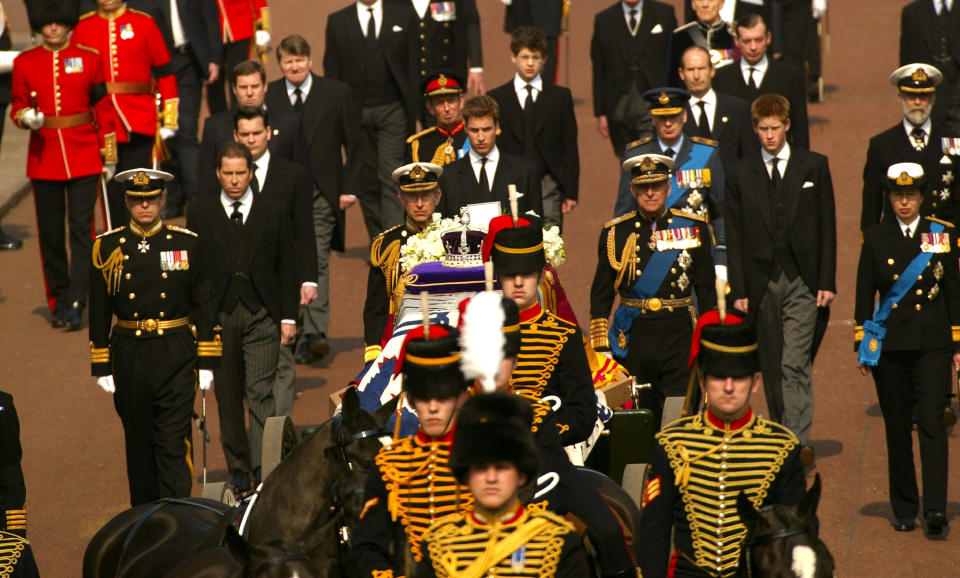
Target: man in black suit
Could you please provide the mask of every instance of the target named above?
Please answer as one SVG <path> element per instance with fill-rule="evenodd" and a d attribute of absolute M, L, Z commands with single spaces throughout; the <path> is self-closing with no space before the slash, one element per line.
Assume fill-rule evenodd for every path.
<path fill-rule="evenodd" d="M 223 351 L 220 368 L 214 375 L 223 447 L 234 490 L 242 494 L 250 489 L 251 479 L 259 481 L 263 424 L 276 413 L 273 385 L 277 370 L 279 346 L 288 343 L 296 334 L 298 276 L 293 228 L 284 203 L 270 196 L 254 194 L 251 188 L 253 159 L 249 150 L 239 143 L 229 142 L 221 150 L 216 171 L 222 188 L 218 197 L 199 199 L 196 208 L 188 214 L 188 226 L 200 236 L 194 266 L 201 268 L 212 287 L 218 307 L 222 332 Z M 249 440 L 245 429 L 244 400 L 250 416 Z"/>
<path fill-rule="evenodd" d="M 547 56 L 543 75 L 548 83 L 557 83 L 557 67 L 559 58 L 558 39 L 562 31 L 565 0 L 502 0 L 506 7 L 504 30 L 508 33 L 512 33 L 516 28 L 523 26 L 531 26 L 541 29 L 546 35 L 548 44 L 546 52 Z"/>
<path fill-rule="evenodd" d="M 440 180 L 440 189 L 443 193 L 438 208 L 444 217 L 459 216 L 461 208 L 469 204 L 495 201 L 499 201 L 503 211 L 510 211 L 508 185 L 513 184 L 523 196 L 519 199 L 518 207 L 521 214 L 531 210 L 540 215 L 543 210 L 540 185 L 535 163 L 522 158 L 500 152 L 496 144 L 499 127 L 499 107 L 495 99 L 487 95 L 481 95 L 467 100 L 462 110 L 471 149 L 467 155 L 446 166 Z"/>
<path fill-rule="evenodd" d="M 226 144 L 234 141 L 234 110 L 227 110 L 214 114 L 205 120 L 197 163 L 199 168 L 199 191 L 201 196 L 218 195 L 220 186 L 215 172 L 218 162 L 219 151 Z M 286 159 L 305 164 L 306 160 L 303 141 L 297 116 L 287 110 L 277 110 L 270 113 L 272 135 L 268 146 L 272 154 Z M 238 106 L 263 106 L 267 90 L 266 73 L 262 65 L 256 61 L 249 60 L 239 63 L 230 73 L 230 81 Z"/>
<path fill-rule="evenodd" d="M 312 214 L 313 204 L 313 187 L 309 173 L 301 165 L 281 157 L 272 155 L 268 148 L 271 132 L 267 111 L 260 107 L 238 107 L 234 113 L 235 123 L 234 139 L 249 149 L 253 159 L 254 174 L 251 187 L 255 194 L 275 198 L 282 201 L 286 207 L 294 229 L 300 285 L 300 307 L 309 305 L 317 297 L 317 258 Z M 295 362 L 291 342 L 290 347 L 281 347 L 277 378 L 274 387 L 274 395 L 276 403 L 276 415 L 291 416 L 294 398 Z"/>
<path fill-rule="evenodd" d="M 809 150 L 809 135 L 804 74 L 801 69 L 791 64 L 768 57 L 766 53 L 771 41 L 771 35 L 762 17 L 754 12 L 736 24 L 736 43 L 742 57 L 735 63 L 718 70 L 714 82 L 714 87 L 718 92 L 732 95 L 752 103 L 758 96 L 772 93 L 785 96 L 789 100 L 791 113 L 790 122 L 791 145 Z"/>
<path fill-rule="evenodd" d="M 950 133 L 960 133 L 960 32 L 960 6 L 956 6 L 953 0 L 915 0 L 903 7 L 901 15 L 899 62 L 901 66 L 911 63 L 925 63 L 935 66 L 943 75 L 944 81 L 936 89 L 938 104 L 933 108 L 934 123 L 941 124 L 945 121 Z"/>
<path fill-rule="evenodd" d="M 296 359 L 300 364 L 324 357 L 330 352 L 326 336 L 329 323 L 329 270 L 330 250 L 343 251 L 345 246 L 345 210 L 354 204 L 362 188 L 360 172 L 364 169 L 361 157 L 365 146 L 360 125 L 360 113 L 350 86 L 336 79 L 320 77 L 312 72 L 311 47 L 302 36 L 292 35 L 283 39 L 277 48 L 277 55 L 284 78 L 271 82 L 267 89 L 266 102 L 272 112 L 289 111 L 299 116 L 300 131 L 314 188 L 312 214 L 317 257 L 318 295 L 302 312 L 302 333 L 296 347 Z M 347 160 L 344 166 L 343 157 L 345 151 Z"/>
<path fill-rule="evenodd" d="M 220 75 L 220 64 L 223 59 L 223 47 L 220 35 L 218 7 L 215 0 L 131 0 L 127 4 L 152 15 L 160 30 L 171 56 L 171 67 L 176 77 L 179 102 L 179 130 L 168 142 L 173 157 L 164 163 L 165 168 L 178 177 L 168 189 L 168 200 L 163 216 L 169 218 L 182 214 L 184 206 L 195 198 L 198 190 L 198 174 L 195 160 L 199 152 L 198 129 L 201 102 L 204 85 L 214 82 Z"/>
<path fill-rule="evenodd" d="M 490 91 L 489 95 L 497 101 L 501 112 L 502 130 L 497 139 L 502 152 L 525 158 L 536 163 L 544 212 L 543 217 L 546 226 L 556 225 L 562 228 L 563 217 L 577 206 L 579 179 L 579 156 L 577 144 L 577 128 L 571 91 L 567 88 L 544 82 L 541 73 L 546 59 L 547 39 L 541 30 L 531 27 L 517 27 L 511 35 L 511 60 L 517 71 L 513 80 Z"/>
<path fill-rule="evenodd" d="M 673 32 L 667 64 L 666 83 L 673 86 L 680 86 L 680 80 L 677 73 L 682 55 L 689 46 L 696 45 L 702 46 L 710 52 L 712 61 L 718 69 L 730 66 L 735 60 L 736 51 L 735 40 L 727 23 L 721 18 L 720 12 L 725 0 L 699 0 L 693 7 L 696 18 L 677 28 Z"/>
<path fill-rule="evenodd" d="M 603 137 L 610 139 L 615 155 L 620 159 L 627 143 L 653 134 L 649 114 L 641 95 L 648 89 L 662 84 L 663 64 L 667 58 L 672 32 L 677 25 L 673 7 L 656 0 L 622 0 L 596 14 L 591 45 L 593 103 L 598 129 Z"/>
<path fill-rule="evenodd" d="M 712 81 L 716 72 L 707 50 L 695 45 L 687 49 L 682 56 L 679 74 L 691 96 L 687 104 L 687 121 L 684 129 L 689 135 L 716 140 L 719 144 L 718 150 L 723 167 L 731 167 L 741 158 L 756 148 L 756 136 L 752 129 L 749 106 L 746 101 L 730 95 L 717 93 L 712 87 Z"/>
<path fill-rule="evenodd" d="M 784 96 L 770 94 L 759 97 L 751 106 L 752 123 L 761 143 L 760 153 L 745 157 L 727 173 L 726 200 L 726 232 L 729 281 L 735 308 L 753 315 L 757 321 L 761 370 L 771 418 L 794 432 L 802 443 L 801 458 L 805 465 L 811 465 L 814 455 L 809 443 L 813 414 L 812 363 L 815 333 L 835 295 L 836 249 L 836 219 L 833 189 L 827 157 L 787 144 L 786 134 L 790 127 L 789 103 Z"/>
<path fill-rule="evenodd" d="M 945 156 L 941 144 L 942 137 L 948 136 L 940 123 L 936 122 L 931 116 L 936 100 L 935 92 L 943 77 L 935 66 L 918 62 L 902 66 L 891 74 L 890 81 L 897 89 L 903 118 L 893 126 L 870 139 L 863 175 L 862 203 L 860 224 L 861 232 L 869 226 L 890 218 L 889 207 L 885 201 L 886 175 L 887 167 L 899 162 L 913 162 L 921 165 L 928 178 L 928 190 L 921 207 L 921 215 L 934 215 L 952 222 L 960 216 L 955 196 L 950 182 L 953 178 L 952 164 L 940 165 L 941 158 Z"/>
<path fill-rule="evenodd" d="M 360 198 L 365 224 L 371 239 L 390 227 L 401 223 L 403 211 L 396 196 L 392 179 L 392 171 L 402 164 L 406 136 L 414 132 L 418 98 L 412 85 L 411 63 L 421 58 L 415 55 L 416 44 L 411 39 L 415 26 L 414 12 L 400 3 L 377 0 L 360 0 L 328 16 L 326 31 L 326 45 L 323 63 L 326 76 L 347 82 L 360 105 L 360 123 L 366 152 L 362 160 L 363 187 Z"/>

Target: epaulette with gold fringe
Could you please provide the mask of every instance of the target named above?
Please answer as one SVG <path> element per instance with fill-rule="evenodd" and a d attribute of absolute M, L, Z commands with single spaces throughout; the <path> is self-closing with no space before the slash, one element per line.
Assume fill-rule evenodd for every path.
<path fill-rule="evenodd" d="M 436 130 L 436 126 L 432 126 L 422 130 L 408 137 L 406 141 L 408 144 Z"/>
<path fill-rule="evenodd" d="M 603 227 L 604 229 L 609 228 L 627 220 L 631 219 L 635 217 L 638 211 L 632 211 L 625 214 L 615 218 L 605 223 Z"/>
<path fill-rule="evenodd" d="M 174 225 L 169 225 L 169 224 L 165 226 L 170 230 L 188 235 L 195 237 L 198 237 L 198 234 L 188 229 Z"/>
<path fill-rule="evenodd" d="M 650 142 L 653 140 L 653 136 L 646 136 L 628 143 L 625 148 L 627 150 L 635 148 L 641 146 Z"/>
<path fill-rule="evenodd" d="M 678 209 L 674 208 L 670 209 L 671 214 L 679 217 L 698 221 L 706 223 L 709 223 L 709 219 L 707 216 L 689 212 Z"/>
<path fill-rule="evenodd" d="M 926 216 L 925 218 L 930 221 L 938 223 L 946 227 L 950 228 L 954 228 L 956 226 L 952 223 L 932 216 Z"/>
<path fill-rule="evenodd" d="M 97 235 L 97 239 L 103 238 L 110 235 L 125 229 L 127 227 L 125 226 L 121 226 L 110 230 Z"/>
<path fill-rule="evenodd" d="M 715 148 L 719 146 L 719 142 L 716 140 L 703 137 L 699 136 L 690 136 L 691 143 L 692 142 L 705 145 L 710 146 Z"/>

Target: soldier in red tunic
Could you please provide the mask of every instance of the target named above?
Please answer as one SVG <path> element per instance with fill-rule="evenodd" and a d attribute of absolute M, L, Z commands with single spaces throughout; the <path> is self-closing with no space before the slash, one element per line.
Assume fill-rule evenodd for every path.
<path fill-rule="evenodd" d="M 165 139 L 172 137 L 178 127 L 178 95 L 175 75 L 170 65 L 171 59 L 161 32 L 151 16 L 126 6 L 122 0 L 97 0 L 98 10 L 82 15 L 73 34 L 73 41 L 98 50 L 103 60 L 106 91 L 119 119 L 117 124 L 118 160 L 115 170 L 122 171 L 152 165 L 151 155 L 157 135 Z M 128 219 L 122 187 L 111 179 L 108 189 L 111 220 L 115 224 L 125 223 Z M 155 97 L 156 92 L 162 96 L 162 124 L 158 124 L 158 108 Z"/>
<path fill-rule="evenodd" d="M 257 48 L 258 59 L 265 65 L 265 50 L 270 41 L 270 15 L 266 0 L 217 0 L 220 17 L 220 24 L 224 59 L 222 70 L 230 71 L 240 62 L 251 59 L 251 39 Z M 221 74 L 219 78 L 210 84 L 208 91 L 208 104 L 211 115 L 228 109 L 227 105 L 224 85 L 227 74 Z M 236 105 L 232 95 L 230 109 Z"/>
<path fill-rule="evenodd" d="M 48 2 L 30 10 L 30 23 L 33 30 L 42 36 L 43 44 L 22 53 L 14 61 L 11 116 L 19 128 L 31 130 L 26 173 L 32 182 L 36 205 L 39 237 L 48 304 L 53 315 L 52 326 L 79 329 L 88 289 L 89 268 L 85 261 L 92 248 L 91 223 L 97 195 L 97 179 L 102 169 L 101 153 L 110 162 L 116 163 L 115 118 L 112 108 L 105 99 L 103 69 L 100 56 L 96 50 L 81 45 L 71 38 L 70 30 L 77 24 L 77 9 L 62 1 L 53 3 Z M 64 224 L 65 215 L 69 222 L 71 259 L 68 265 Z"/>

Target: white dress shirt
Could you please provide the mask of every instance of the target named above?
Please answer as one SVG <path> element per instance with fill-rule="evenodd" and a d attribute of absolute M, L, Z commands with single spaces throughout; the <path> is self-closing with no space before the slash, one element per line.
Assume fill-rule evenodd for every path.
<path fill-rule="evenodd" d="M 285 86 L 291 106 L 295 103 L 296 99 L 295 91 L 298 87 L 301 93 L 301 100 L 305 103 L 312 87 L 312 74 L 308 73 L 306 78 L 299 87 L 290 82 L 291 81 L 285 79 Z"/>
<path fill-rule="evenodd" d="M 488 182 L 492 191 L 494 183 L 494 178 L 499 158 L 499 152 L 496 144 L 486 156 L 487 160 L 485 167 Z M 473 169 L 474 175 L 478 183 L 480 179 L 480 170 L 483 165 L 481 161 L 481 157 L 472 147 L 469 151 L 470 162 Z"/>
<path fill-rule="evenodd" d="M 695 123 L 699 124 L 700 107 L 698 103 L 702 100 L 704 103 L 704 111 L 707 117 L 708 126 L 711 131 L 713 130 L 717 99 L 715 91 L 711 88 L 701 99 L 691 95 L 689 102 L 690 108 L 694 116 Z"/>
<path fill-rule="evenodd" d="M 368 22 L 370 15 L 369 9 L 373 8 L 373 15 L 375 22 L 375 32 L 378 39 L 380 35 L 383 18 L 383 5 L 382 0 L 378 0 L 369 6 L 359 1 L 356 2 L 356 6 L 361 30 L 362 34 L 366 35 Z"/>
<path fill-rule="evenodd" d="M 785 142 L 783 147 L 776 156 L 780 160 L 778 164 L 778 168 L 781 178 L 785 175 L 791 152 L 789 143 Z M 771 162 L 774 156 L 767 152 L 765 149 L 761 148 L 761 156 L 768 174 L 768 177 L 772 178 L 773 163 Z"/>
<path fill-rule="evenodd" d="M 256 166 L 255 175 L 261 192 L 266 181 L 268 167 L 270 160 L 270 153 L 269 149 L 266 149 L 262 156 L 258 159 L 253 160 Z"/>
<path fill-rule="evenodd" d="M 171 30 L 174 47 L 179 48 L 187 44 L 187 42 L 178 9 L 177 0 L 169 0 L 171 20 Z"/>
<path fill-rule="evenodd" d="M 925 132 L 924 141 L 924 146 L 926 146 L 929 142 L 932 126 L 931 120 L 929 117 L 923 124 L 918 127 L 915 126 L 905 118 L 903 119 L 902 123 L 910 145 L 914 147 L 915 141 L 912 131 L 917 128 L 919 128 Z"/>
<path fill-rule="evenodd" d="M 220 197 L 221 203 L 226 213 L 227 218 L 230 219 L 230 217 L 234 211 L 233 203 L 238 200 L 241 204 L 238 209 L 242 216 L 243 223 L 245 223 L 249 215 L 253 199 L 253 194 L 252 190 L 249 186 L 245 193 L 238 199 L 234 199 L 228 196 L 222 189 Z"/>
<path fill-rule="evenodd" d="M 420 19 L 423 19 L 427 12 L 430 6 L 431 0 L 412 0 L 413 7 L 417 14 Z"/>
<path fill-rule="evenodd" d="M 636 36 L 637 32 L 639 31 L 642 14 L 643 0 L 641 0 L 636 5 L 632 7 L 621 1 L 621 3 L 627 28 L 632 36 Z M 636 10 L 635 16 L 636 20 L 636 27 L 631 30 L 630 23 L 630 10 Z"/>
<path fill-rule="evenodd" d="M 917 215 L 910 223 L 906 223 L 898 217 L 896 217 L 899 226 L 902 234 L 907 237 L 907 231 L 910 231 L 909 237 L 912 239 L 916 234 L 919 221 L 919 215 Z"/>
<path fill-rule="evenodd" d="M 953 0 L 933 0 L 934 10 L 937 15 L 940 15 L 941 10 L 944 3 L 947 8 L 948 12 L 953 10 L 952 3 L 953 5 Z"/>
<path fill-rule="evenodd" d="M 519 74 L 515 74 L 514 81 L 514 86 L 521 108 L 524 108 L 527 94 L 526 85 L 529 84 L 521 78 Z M 533 101 L 536 102 L 540 93 L 542 90 L 543 83 L 540 73 L 529 83 L 532 87 L 531 93 Z"/>
<path fill-rule="evenodd" d="M 741 70 L 745 82 L 749 87 L 750 83 L 751 66 L 755 69 L 752 73 L 757 87 L 759 87 L 762 83 L 769 64 L 765 54 L 758 63 L 751 65 L 741 56 L 740 62 Z"/>

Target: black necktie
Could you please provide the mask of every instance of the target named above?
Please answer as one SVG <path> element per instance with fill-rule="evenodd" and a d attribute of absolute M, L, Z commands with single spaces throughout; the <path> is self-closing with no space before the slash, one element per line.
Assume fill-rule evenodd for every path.
<path fill-rule="evenodd" d="M 260 184 L 257 175 L 256 170 L 257 172 L 258 167 L 255 162 L 252 166 L 253 171 L 252 172 L 252 176 L 250 185 L 252 190 L 255 195 L 260 193 Z"/>
<path fill-rule="evenodd" d="M 779 189 L 781 185 L 782 181 L 782 176 L 779 169 L 779 163 L 781 159 L 778 157 L 774 157 L 771 161 L 771 179 L 773 184 L 775 188 Z"/>
<path fill-rule="evenodd" d="M 904 232 L 905 239 L 909 240 L 912 239 L 911 229 L 908 225 L 908 227 L 905 227 Z"/>
<path fill-rule="evenodd" d="M 298 86 L 294 91 L 295 99 L 293 103 L 293 109 L 297 112 L 301 112 L 303 108 L 303 104 L 302 93 L 301 89 Z"/>
<path fill-rule="evenodd" d="M 919 151 L 925 149 L 925 141 L 926 133 L 922 128 L 918 127 L 912 130 L 911 134 L 914 139 L 914 148 Z"/>
<path fill-rule="evenodd" d="M 367 9 L 369 16 L 366 31 L 365 40 L 368 45 L 375 44 L 376 38 L 376 25 L 373 8 L 369 8 Z"/>
<path fill-rule="evenodd" d="M 701 100 L 696 104 L 700 109 L 700 113 L 697 124 L 699 136 L 709 138 L 711 133 L 710 132 L 709 123 L 706 115 L 707 113 L 705 109 L 705 101 Z"/>
<path fill-rule="evenodd" d="M 524 103 L 524 112 L 531 115 L 533 108 L 534 104 L 533 95 L 533 88 L 531 84 L 526 84 L 524 88 L 526 89 L 527 93 Z"/>
<path fill-rule="evenodd" d="M 489 194 L 490 191 L 490 187 L 485 167 L 488 160 L 487 157 L 480 157 L 481 165 L 480 169 L 479 184 L 483 192 Z"/>
<path fill-rule="evenodd" d="M 666 156 L 673 159 L 676 153 L 675 150 L 669 147 L 662 153 Z"/>
<path fill-rule="evenodd" d="M 752 66 L 748 68 L 749 72 L 749 82 L 748 84 L 751 89 L 755 90 L 759 90 L 759 88 L 755 78 L 754 73 L 758 70 Z"/>
<path fill-rule="evenodd" d="M 637 16 L 637 12 L 636 8 L 629 9 L 629 26 L 631 35 L 635 35 L 637 31 L 637 23 L 638 25 Z"/>
<path fill-rule="evenodd" d="M 235 201 L 232 203 L 233 211 L 230 216 L 230 220 L 234 225 L 239 227 L 243 225 L 243 216 L 241 212 L 240 213 L 240 208 L 242 205 L 241 201 Z"/>

